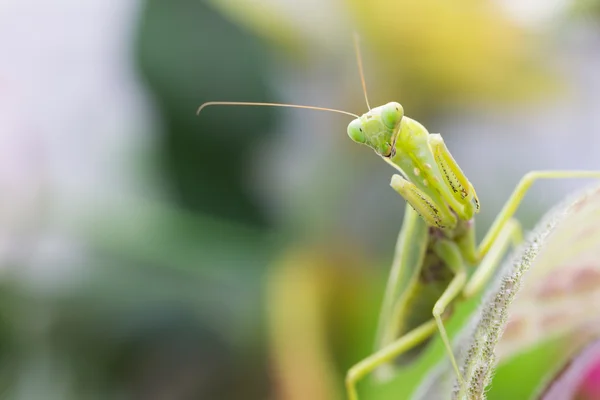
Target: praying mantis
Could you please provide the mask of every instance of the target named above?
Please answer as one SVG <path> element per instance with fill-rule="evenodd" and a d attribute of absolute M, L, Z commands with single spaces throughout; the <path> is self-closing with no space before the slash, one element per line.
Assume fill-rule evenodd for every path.
<path fill-rule="evenodd" d="M 253 106 L 286 107 L 333 112 L 354 117 L 347 127 L 348 136 L 355 142 L 370 147 L 383 160 L 397 171 L 391 178 L 391 187 L 408 203 L 399 235 L 380 313 L 373 353 L 349 369 L 346 376 L 346 389 L 349 400 L 359 400 L 357 383 L 367 375 L 376 371 L 381 377 L 390 376 L 395 365 L 408 365 L 420 354 L 438 331 L 455 374 L 460 393 L 466 394 L 465 381 L 454 354 L 444 323 L 451 315 L 455 305 L 478 294 L 486 285 L 510 247 L 519 245 L 523 239 L 521 226 L 513 216 L 532 184 L 539 180 L 575 178 L 600 178 L 600 171 L 566 170 L 533 171 L 526 174 L 519 182 L 479 244 L 475 240 L 475 215 L 480 211 L 480 204 L 475 190 L 447 148 L 440 134 L 433 134 L 417 121 L 404 115 L 403 107 L 396 101 L 372 109 L 369 104 L 358 41 L 355 36 L 355 52 L 368 111 L 361 116 L 338 109 L 293 104 L 216 101 L 203 103 L 197 111 L 197 115 L 207 106 Z"/>

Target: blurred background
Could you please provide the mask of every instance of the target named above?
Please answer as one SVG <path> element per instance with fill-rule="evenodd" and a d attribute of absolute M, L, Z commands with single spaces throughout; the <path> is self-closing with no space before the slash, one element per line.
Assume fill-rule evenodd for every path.
<path fill-rule="evenodd" d="M 482 206 L 477 233 L 483 234 L 521 176 L 531 169 L 600 169 L 600 3 L 594 0 L 463 0 L 454 2 L 395 0 L 281 0 L 69 1 L 4 0 L 0 4 L 0 395 L 1 399 L 132 399 L 155 400 L 225 399 L 343 399 L 344 371 L 371 352 L 376 321 L 394 245 L 403 214 L 404 202 L 388 185 L 393 170 L 367 148 L 352 143 L 345 134 L 349 119 L 342 115 L 302 110 L 247 107 L 213 107 L 195 115 L 199 104 L 213 100 L 280 102 L 338 108 L 360 114 L 366 110 L 352 43 L 353 32 L 360 34 L 369 99 L 373 105 L 399 100 L 408 115 L 422 122 L 433 133 L 439 132 L 477 190 Z M 367 380 L 360 387 L 366 399 L 405 399 L 443 354 L 437 340 L 422 360 L 383 386 Z M 540 182 L 517 213 L 528 230 L 547 209 L 583 182 Z M 489 399 L 521 398 L 518 390 L 538 383 L 521 372 L 544 368 L 552 354 L 547 352 L 510 369 L 511 383 L 493 385 Z M 462 306 L 451 326 L 455 331 L 477 302 Z"/>

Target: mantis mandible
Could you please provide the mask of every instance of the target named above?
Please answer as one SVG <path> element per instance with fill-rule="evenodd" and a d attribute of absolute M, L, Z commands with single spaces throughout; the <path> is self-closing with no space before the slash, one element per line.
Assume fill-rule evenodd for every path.
<path fill-rule="evenodd" d="M 391 186 L 411 206 L 406 208 L 380 313 L 374 352 L 350 368 L 346 377 L 346 386 L 349 400 L 358 400 L 357 383 L 365 376 L 376 370 L 384 377 L 392 372 L 392 364 L 406 365 L 419 356 L 437 331 L 440 335 L 457 378 L 460 393 L 466 393 L 464 379 L 454 355 L 452 346 L 444 325 L 457 302 L 473 297 L 484 288 L 510 246 L 518 245 L 522 240 L 521 226 L 513 216 L 533 182 L 541 179 L 600 178 L 600 171 L 565 170 L 531 171 L 522 178 L 492 224 L 481 243 L 476 244 L 474 215 L 479 212 L 480 206 L 475 190 L 447 148 L 440 134 L 432 134 L 420 123 L 404 115 L 403 107 L 397 101 L 370 109 L 358 43 L 355 37 L 355 49 L 364 95 L 369 111 L 361 116 L 337 109 L 291 104 L 243 102 L 208 102 L 201 105 L 197 115 L 206 107 L 215 105 L 288 107 L 333 112 L 348 115 L 356 118 L 348 125 L 347 133 L 354 142 L 368 146 L 381 158 L 400 173 L 392 175 Z M 478 266 L 473 272 L 471 266 Z"/>

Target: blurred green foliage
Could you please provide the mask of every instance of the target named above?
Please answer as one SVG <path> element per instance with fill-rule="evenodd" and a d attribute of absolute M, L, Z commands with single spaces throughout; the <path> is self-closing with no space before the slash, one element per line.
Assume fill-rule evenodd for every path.
<path fill-rule="evenodd" d="M 169 2 L 150 0 L 146 4 L 140 27 L 138 51 L 141 72 L 156 102 L 165 127 L 161 145 L 167 182 L 181 205 L 189 209 L 264 227 L 268 224 L 256 201 L 249 194 L 246 175 L 250 150 L 264 138 L 273 124 L 273 109 L 236 109 L 233 119 L 229 108 L 216 109 L 198 119 L 194 111 L 204 102 L 213 100 L 244 99 L 254 101 L 274 101 L 276 96 L 267 89 L 268 63 L 269 53 L 263 44 L 226 19 L 204 2 L 198 1 Z"/>
<path fill-rule="evenodd" d="M 487 101 L 491 103 L 524 101 L 546 92 L 555 84 L 536 55 L 536 37 L 508 17 L 499 4 L 484 0 L 468 0 L 451 2 L 402 0 L 391 3 L 385 0 L 366 1 L 360 0 L 348 0 L 356 24 L 379 59 L 379 66 L 386 79 L 380 80 L 375 90 L 390 97 L 402 92 L 403 101 L 408 103 L 414 116 L 433 111 L 439 106 L 456 106 L 462 103 Z"/>

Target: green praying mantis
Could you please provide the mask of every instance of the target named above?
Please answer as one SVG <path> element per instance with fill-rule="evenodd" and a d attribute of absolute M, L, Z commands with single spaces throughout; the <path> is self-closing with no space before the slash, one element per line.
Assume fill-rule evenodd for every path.
<path fill-rule="evenodd" d="M 589 178 L 600 178 L 600 171 L 570 171 L 554 170 L 529 172 L 520 181 L 492 224 L 481 243 L 476 243 L 474 218 L 481 208 L 475 190 L 447 148 L 440 134 L 432 134 L 420 123 L 404 115 L 403 107 L 395 101 L 372 109 L 369 104 L 358 42 L 355 37 L 355 49 L 365 100 L 369 111 L 361 116 L 341 110 L 311 106 L 276 103 L 234 102 L 208 102 L 201 105 L 197 114 L 207 107 L 216 105 L 288 107 L 333 112 L 348 115 L 355 118 L 348 126 L 347 133 L 354 142 L 368 146 L 381 158 L 400 173 L 392 175 L 391 186 L 411 206 L 406 208 L 379 317 L 374 352 L 350 368 L 346 377 L 348 400 L 358 400 L 357 382 L 375 370 L 381 378 L 392 374 L 394 365 L 407 365 L 420 355 L 437 331 L 440 335 L 456 376 L 459 392 L 466 395 L 465 382 L 443 322 L 449 318 L 456 303 L 476 295 L 484 288 L 511 245 L 516 247 L 522 240 L 522 228 L 513 215 L 534 182 L 544 179 Z"/>

